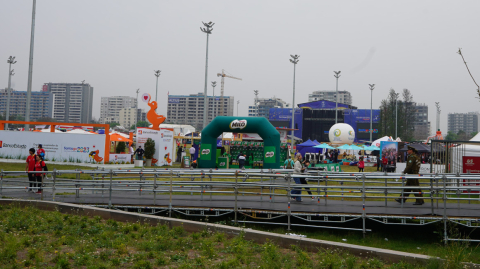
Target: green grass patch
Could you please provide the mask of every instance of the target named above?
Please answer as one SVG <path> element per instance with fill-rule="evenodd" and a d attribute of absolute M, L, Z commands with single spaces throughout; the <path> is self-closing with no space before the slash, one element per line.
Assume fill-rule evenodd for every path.
<path fill-rule="evenodd" d="M 268 241 L 263 244 L 257 244 L 244 239 L 243 234 L 230 239 L 224 234 L 206 229 L 198 233 L 188 233 L 181 227 L 154 226 L 138 223 L 124 223 L 113 220 L 104 220 L 99 217 L 88 217 L 72 214 L 44 211 L 34 208 L 19 208 L 14 205 L 0 206 L 0 268 L 18 268 L 22 267 L 37 268 L 229 268 L 390 268 L 422 268 L 418 265 L 406 264 L 389 264 L 377 259 L 356 257 L 346 252 L 331 249 L 308 252 L 296 246 L 286 249 Z"/>

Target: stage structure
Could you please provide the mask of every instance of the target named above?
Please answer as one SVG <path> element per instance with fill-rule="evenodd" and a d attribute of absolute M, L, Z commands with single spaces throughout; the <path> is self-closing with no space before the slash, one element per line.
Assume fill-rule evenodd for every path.
<path fill-rule="evenodd" d="M 202 130 L 201 137 L 201 145 L 199 161 L 199 168 L 215 168 L 216 162 L 217 146 L 217 138 L 224 132 L 247 133 L 257 133 L 264 140 L 263 168 L 269 169 L 270 168 L 275 169 L 280 167 L 280 134 L 272 124 L 265 117 L 237 117 L 217 116 L 213 121 Z"/>

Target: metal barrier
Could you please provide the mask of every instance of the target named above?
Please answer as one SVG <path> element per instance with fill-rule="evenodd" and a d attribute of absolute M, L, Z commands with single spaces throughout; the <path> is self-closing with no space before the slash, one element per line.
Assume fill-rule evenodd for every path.
<path fill-rule="evenodd" d="M 254 169 L 250 170 L 211 170 L 164 169 L 96 170 L 55 170 L 44 172 L 47 176 L 42 183 L 43 193 L 33 198 L 57 200 L 67 192 L 69 198 L 74 195 L 70 202 L 88 204 L 102 207 L 145 210 L 153 214 L 167 213 L 171 217 L 173 212 L 191 216 L 221 216 L 234 213 L 234 222 L 286 225 L 289 230 L 293 226 L 298 226 L 362 231 L 363 235 L 370 230 L 366 228 L 366 219 L 386 224 L 423 225 L 444 222 L 444 242 L 464 240 L 476 242 L 480 240 L 470 239 L 448 238 L 446 223 L 450 222 L 467 227 L 474 228 L 480 225 L 479 213 L 462 216 L 447 212 L 464 210 L 474 212 L 480 210 L 480 175 L 470 174 L 439 174 L 405 175 L 394 173 L 352 173 L 313 171 L 308 174 L 296 175 L 287 169 L 271 170 Z M 0 175 L 0 196 L 5 197 L 32 199 L 21 191 L 30 189 L 29 182 L 25 172 L 1 170 Z M 412 194 L 425 194 L 424 201 L 430 201 L 427 214 L 408 214 L 402 211 L 406 206 L 402 199 L 399 212 L 397 207 L 389 207 L 389 201 Z M 292 211 L 291 190 L 306 187 L 310 188 L 311 194 L 295 195 L 304 198 L 312 198 L 317 203 L 304 205 L 294 201 L 293 207 L 299 207 Z M 298 224 L 292 223 L 292 218 L 313 223 L 346 223 L 362 219 L 362 228 L 355 228 Z M 398 214 L 369 212 L 367 202 L 379 202 L 376 208 L 394 208 Z M 327 212 L 328 206 L 332 204 L 345 205 L 347 202 L 354 212 Z M 239 220 L 239 214 L 255 219 L 272 220 L 282 217 L 287 217 L 287 223 Z M 413 187 L 420 192 L 405 191 L 406 179 L 419 179 L 421 187 Z M 302 177 L 308 181 L 309 185 L 299 185 L 291 182 L 293 177 Z M 259 202 L 257 207 L 244 208 L 241 204 L 247 202 Z M 204 203 L 206 201 L 223 203 L 219 205 Z M 74 175 L 75 179 L 62 178 L 66 175 Z M 270 202 L 269 207 L 261 203 L 266 201 Z M 89 179 L 82 179 L 81 175 L 88 175 Z"/>

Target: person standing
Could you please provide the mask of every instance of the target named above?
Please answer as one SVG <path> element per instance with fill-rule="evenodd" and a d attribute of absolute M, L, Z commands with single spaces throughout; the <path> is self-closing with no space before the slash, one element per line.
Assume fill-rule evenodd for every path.
<path fill-rule="evenodd" d="M 292 169 L 294 168 L 294 164 L 295 164 L 293 160 L 291 159 L 291 155 L 289 155 L 287 160 L 284 163 L 284 169 Z"/>
<path fill-rule="evenodd" d="M 364 168 L 365 166 L 364 162 L 364 158 L 362 157 L 360 157 L 358 164 L 359 172 L 364 172 Z"/>
<path fill-rule="evenodd" d="M 408 145 L 407 155 L 408 153 L 406 169 L 402 172 L 405 174 L 418 174 L 421 164 L 420 158 L 418 157 L 416 149 Z M 404 197 L 400 196 L 400 199 L 396 199 L 394 200 L 400 203 L 405 203 L 406 199 L 410 194 L 409 192 L 415 192 L 416 201 L 413 205 L 424 205 L 424 199 L 421 199 L 423 196 L 420 189 L 413 188 L 415 187 L 419 187 L 419 178 L 413 179 L 407 179 L 405 186 L 410 186 L 411 188 L 403 190 L 408 193 Z"/>
<path fill-rule="evenodd" d="M 131 156 L 131 162 L 133 165 L 134 161 L 134 157 L 133 159 L 134 155 L 134 152 L 133 143 L 130 143 L 129 152 Z"/>
<path fill-rule="evenodd" d="M 310 165 L 310 161 L 307 160 L 303 162 L 303 173 L 305 173 L 306 175 L 309 165 Z M 311 195 L 311 199 L 314 200 L 315 198 L 310 190 L 310 188 L 305 187 L 304 189 L 306 190 L 309 195 Z M 302 177 L 301 179 L 300 177 L 300 183 L 303 184 L 308 185 L 308 181 L 307 183 L 306 178 Z M 300 192 L 301 194 L 301 191 Z"/>
<path fill-rule="evenodd" d="M 43 148 L 42 144 L 39 144 L 38 147 L 37 152 L 36 154 L 40 156 L 43 159 L 45 159 L 45 150 Z"/>
<path fill-rule="evenodd" d="M 293 178 L 296 184 L 301 184 L 300 176 L 305 170 L 305 169 L 302 164 L 302 155 L 299 153 L 296 154 L 296 159 L 294 167 L 294 173 Z M 298 202 L 302 202 L 302 201 L 301 197 L 296 195 L 302 194 L 301 193 L 301 188 L 292 188 L 291 193 L 291 198 L 292 200 L 296 200 Z"/>
<path fill-rule="evenodd" d="M 190 157 L 192 161 L 197 159 L 195 157 L 196 150 L 194 146 L 192 145 L 189 150 L 190 156 L 192 157 Z"/>
<path fill-rule="evenodd" d="M 238 159 L 239 169 L 244 169 L 245 164 L 246 160 L 245 154 L 244 156 L 241 152 L 240 155 L 239 154 Z"/>
<path fill-rule="evenodd" d="M 381 167 L 381 160 L 379 155 L 376 156 L 377 168 L 377 170 L 378 172 Z"/>
<path fill-rule="evenodd" d="M 34 148 L 30 148 L 29 151 L 29 155 L 26 160 L 26 167 L 25 171 L 28 173 L 29 184 L 29 188 L 25 191 L 29 192 L 33 192 L 33 189 L 36 181 L 34 173 L 29 173 L 28 172 L 36 171 L 35 170 L 35 164 L 36 160 L 35 155 L 35 150 Z"/>
<path fill-rule="evenodd" d="M 388 161 L 387 157 L 386 156 L 387 153 L 383 153 L 385 154 L 382 154 L 382 172 L 385 172 L 387 167 Z"/>
<path fill-rule="evenodd" d="M 135 155 L 136 153 L 137 158 L 136 156 L 137 160 L 143 160 L 143 157 L 144 151 L 141 146 L 138 146 L 138 147 L 134 153 Z"/>
<path fill-rule="evenodd" d="M 37 155 L 36 154 L 36 159 L 34 171 L 36 172 L 41 171 L 48 171 L 47 167 L 41 156 Z M 40 173 L 36 173 L 35 176 L 36 182 L 37 182 L 36 186 L 38 189 L 37 194 L 41 194 L 42 193 L 42 189 L 43 177 L 45 174 Z"/>

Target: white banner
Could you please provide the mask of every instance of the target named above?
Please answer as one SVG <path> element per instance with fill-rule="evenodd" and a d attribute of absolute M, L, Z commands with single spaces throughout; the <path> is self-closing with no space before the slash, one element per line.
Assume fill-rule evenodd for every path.
<path fill-rule="evenodd" d="M 430 164 L 421 164 L 419 174 L 425 174 L 430 173 Z M 435 173 L 444 173 L 445 167 L 445 165 L 439 164 L 433 164 L 434 169 Z M 406 166 L 406 163 L 396 163 L 396 171 L 397 173 L 401 173 L 405 170 Z"/>
<path fill-rule="evenodd" d="M 40 143 L 45 151 L 45 161 L 86 163 L 95 163 L 94 156 L 103 163 L 105 151 L 105 135 L 67 134 L 69 133 L 28 132 L 6 131 L 0 131 L 0 158 L 20 159 L 24 159 L 29 155 L 28 150 L 31 148 L 37 149 Z M 94 155 L 89 153 L 95 152 Z"/>
<path fill-rule="evenodd" d="M 148 138 L 150 138 L 155 141 L 155 153 L 152 160 L 152 165 L 157 166 L 171 166 L 173 163 L 173 129 L 167 128 L 162 128 L 159 130 L 155 130 L 147 128 L 138 128 L 137 133 L 137 142 L 136 147 L 141 146 L 145 149 L 144 145 Z"/>
<path fill-rule="evenodd" d="M 131 161 L 131 155 L 129 154 L 110 154 L 110 162 L 113 162 L 117 164 L 124 164 L 128 162 L 130 163 Z"/>

